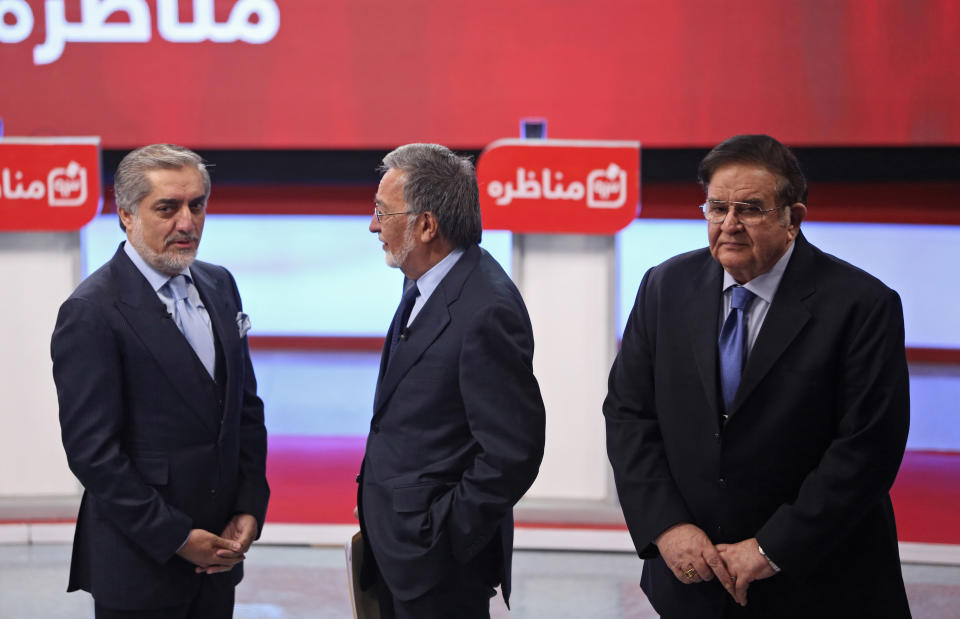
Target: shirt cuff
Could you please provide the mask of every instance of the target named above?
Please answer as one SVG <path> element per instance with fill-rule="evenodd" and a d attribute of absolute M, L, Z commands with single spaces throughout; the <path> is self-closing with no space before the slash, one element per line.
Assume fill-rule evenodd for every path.
<path fill-rule="evenodd" d="M 780 573 L 782 569 L 778 566 L 776 564 L 764 551 L 762 547 L 758 544 L 758 548 L 759 552 L 766 560 L 775 573 Z"/>

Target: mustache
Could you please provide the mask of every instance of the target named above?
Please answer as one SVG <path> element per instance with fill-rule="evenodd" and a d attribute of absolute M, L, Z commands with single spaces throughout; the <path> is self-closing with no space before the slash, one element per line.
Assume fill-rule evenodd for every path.
<path fill-rule="evenodd" d="M 185 233 L 175 233 L 165 239 L 165 246 L 168 246 L 176 242 L 188 241 L 189 242 L 199 242 L 200 236 L 195 234 Z"/>

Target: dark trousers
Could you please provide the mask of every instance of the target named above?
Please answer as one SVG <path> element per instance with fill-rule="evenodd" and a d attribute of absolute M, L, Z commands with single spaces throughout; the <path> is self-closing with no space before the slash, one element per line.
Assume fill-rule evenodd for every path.
<path fill-rule="evenodd" d="M 468 567 L 457 570 L 425 594 L 412 600 L 404 601 L 393 597 L 383 580 L 379 579 L 377 585 L 381 619 L 489 619 L 489 599 L 495 595 L 495 590 L 485 582 L 481 572 Z"/>
<path fill-rule="evenodd" d="M 104 607 L 95 601 L 95 619 L 232 619 L 235 595 L 235 587 L 224 579 L 204 578 L 196 596 L 185 604 L 158 609 L 140 610 L 125 610 L 113 609 Z"/>

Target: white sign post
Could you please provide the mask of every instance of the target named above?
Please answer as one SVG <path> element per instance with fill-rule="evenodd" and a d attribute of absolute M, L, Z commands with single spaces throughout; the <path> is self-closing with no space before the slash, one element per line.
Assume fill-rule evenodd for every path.
<path fill-rule="evenodd" d="M 616 258 L 614 234 L 635 219 L 639 200 L 639 142 L 534 139 L 528 140 L 507 139 L 493 142 L 480 157 L 477 168 L 485 228 L 513 230 L 512 274 L 530 313 L 535 339 L 534 370 L 539 382 L 547 413 L 545 454 L 538 478 L 519 508 L 526 520 L 616 521 L 620 518 L 605 448 L 605 431 L 601 408 L 607 389 L 607 376 L 616 353 Z"/>

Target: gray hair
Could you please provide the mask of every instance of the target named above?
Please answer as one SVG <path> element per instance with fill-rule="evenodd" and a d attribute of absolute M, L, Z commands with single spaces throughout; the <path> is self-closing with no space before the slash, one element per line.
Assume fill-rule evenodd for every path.
<path fill-rule="evenodd" d="M 117 208 L 136 215 L 138 204 L 152 191 L 152 185 L 146 173 L 158 169 L 179 169 L 195 165 L 201 176 L 204 188 L 205 199 L 209 198 L 211 187 L 210 177 L 203 159 L 193 151 L 181 146 L 169 144 L 151 144 L 137 149 L 127 154 L 120 163 L 115 174 L 114 191 Z M 120 228 L 125 230 L 121 221 Z"/>
<path fill-rule="evenodd" d="M 456 155 L 449 148 L 436 144 L 413 143 L 399 147 L 384 157 L 380 171 L 385 172 L 391 169 L 399 169 L 404 175 L 403 197 L 407 208 L 414 215 L 429 211 L 436 217 L 441 236 L 455 247 L 466 247 L 480 242 L 482 233 L 478 186 L 473 164 L 469 158 Z"/>

